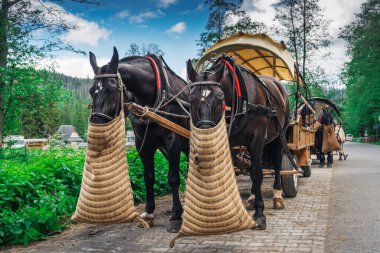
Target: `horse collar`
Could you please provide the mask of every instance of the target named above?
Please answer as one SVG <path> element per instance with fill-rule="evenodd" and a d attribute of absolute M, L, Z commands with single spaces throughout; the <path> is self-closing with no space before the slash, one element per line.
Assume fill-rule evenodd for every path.
<path fill-rule="evenodd" d="M 166 100 L 167 86 L 167 80 L 165 80 L 165 76 L 163 67 L 160 61 L 157 56 L 153 54 L 148 54 L 147 57 L 154 71 L 154 73 L 156 77 L 156 83 L 157 93 L 155 102 L 153 108 L 157 109 L 161 107 L 162 103 Z"/>

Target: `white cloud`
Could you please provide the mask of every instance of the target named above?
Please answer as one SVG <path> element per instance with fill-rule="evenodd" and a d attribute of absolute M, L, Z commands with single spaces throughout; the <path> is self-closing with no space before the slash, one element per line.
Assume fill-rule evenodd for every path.
<path fill-rule="evenodd" d="M 188 76 L 187 78 L 187 68 L 185 67 L 183 68 L 182 69 L 179 75 L 179 76 L 185 80 L 187 80 Z"/>
<path fill-rule="evenodd" d="M 43 6 L 35 1 L 33 6 L 43 11 L 44 19 L 48 23 L 59 23 L 59 21 L 63 21 L 69 25 L 75 25 L 77 29 L 71 29 L 66 33 L 61 36 L 61 39 L 65 41 L 74 45 L 85 44 L 83 45 L 97 46 L 99 40 L 107 40 L 111 32 L 106 29 L 101 27 L 95 22 L 86 20 L 66 11 L 65 9 L 58 5 L 54 3 L 50 2 L 43 2 Z"/>
<path fill-rule="evenodd" d="M 257 22 L 261 22 L 265 24 L 269 27 L 273 25 L 278 25 L 278 22 L 274 20 L 276 12 L 272 5 L 278 2 L 278 0 L 254 0 L 256 1 L 248 0 L 244 0 L 240 9 L 245 11 L 249 15 L 251 19 Z M 237 22 L 237 19 L 234 19 L 234 22 Z"/>
<path fill-rule="evenodd" d="M 165 15 L 162 11 L 158 10 L 156 11 L 151 11 L 143 12 L 137 15 L 134 15 L 129 17 L 129 21 L 134 24 L 137 24 L 142 23 L 149 19 L 157 18 L 161 17 Z"/>
<path fill-rule="evenodd" d="M 184 32 L 186 30 L 187 26 L 185 22 L 180 22 L 176 24 L 169 28 L 166 32 L 176 34 L 180 34 Z"/>
<path fill-rule="evenodd" d="M 119 12 L 116 14 L 116 16 L 117 18 L 122 19 L 123 19 L 127 17 L 131 15 L 130 14 L 129 10 L 123 10 Z"/>
<path fill-rule="evenodd" d="M 63 56 L 58 58 L 52 59 L 47 59 L 40 65 L 45 66 L 50 66 L 54 65 L 56 71 L 63 74 L 74 77 L 88 78 L 86 77 L 92 78 L 94 74 L 91 66 L 89 62 L 89 56 L 80 56 L 76 55 L 74 56 Z M 102 66 L 108 63 L 111 60 L 108 58 L 97 58 L 98 66 Z"/>
<path fill-rule="evenodd" d="M 203 3 L 199 3 L 196 7 L 197 12 L 198 11 L 203 10 L 204 6 L 204 4 Z"/>
<path fill-rule="evenodd" d="M 111 32 L 104 28 L 100 28 L 98 24 L 97 23 L 88 21 L 82 19 L 78 19 L 77 23 L 78 29 L 74 30 L 70 30 L 69 32 L 62 36 L 62 39 L 66 41 L 75 45 L 82 44 L 88 45 L 91 46 L 97 46 L 99 40 L 107 40 Z"/>
<path fill-rule="evenodd" d="M 324 13 L 325 13 L 326 17 L 330 19 L 331 21 L 330 27 L 330 31 L 333 37 L 337 37 L 339 33 L 339 29 L 354 20 L 355 14 L 359 12 L 361 4 L 366 0 L 354 0 L 356 1 L 348 0 L 320 0 L 321 7 L 325 9 Z"/>
<path fill-rule="evenodd" d="M 158 3 L 158 7 L 161 8 L 165 8 L 171 5 L 172 4 L 173 4 L 178 0 L 159 0 Z"/>

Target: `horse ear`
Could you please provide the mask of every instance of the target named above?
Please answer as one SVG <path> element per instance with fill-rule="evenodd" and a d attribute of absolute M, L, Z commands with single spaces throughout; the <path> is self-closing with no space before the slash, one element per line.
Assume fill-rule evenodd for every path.
<path fill-rule="evenodd" d="M 90 58 L 89 58 L 91 66 L 92 66 L 93 71 L 95 75 L 99 73 L 99 68 L 97 64 L 97 61 L 95 55 L 91 52 L 89 52 Z"/>
<path fill-rule="evenodd" d="M 221 64 L 223 65 L 217 69 L 212 75 L 211 78 L 217 82 L 220 82 L 224 76 L 225 64 Z"/>
<path fill-rule="evenodd" d="M 111 60 L 110 65 L 112 71 L 117 72 L 119 60 L 119 55 L 117 50 L 115 46 L 113 49 L 113 55 Z"/>
<path fill-rule="evenodd" d="M 198 74 L 195 70 L 190 59 L 187 62 L 187 71 L 188 79 L 192 82 L 196 81 L 196 78 Z"/>

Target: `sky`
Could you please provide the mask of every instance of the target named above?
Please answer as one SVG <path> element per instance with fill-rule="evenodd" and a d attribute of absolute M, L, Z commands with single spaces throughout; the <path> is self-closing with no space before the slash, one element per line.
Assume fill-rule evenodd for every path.
<path fill-rule="evenodd" d="M 87 52 L 91 51 L 96 55 L 99 65 L 104 65 L 111 59 L 114 45 L 118 50 L 121 59 L 124 56 L 131 42 L 141 45 L 151 43 L 158 44 L 164 53 L 164 57 L 169 66 L 182 77 L 186 78 L 185 64 L 187 59 L 196 57 L 198 48 L 196 44 L 200 34 L 204 31 L 208 16 L 208 9 L 204 4 L 204 0 L 103 0 L 101 6 L 79 4 L 67 2 L 58 7 L 65 11 L 65 19 L 77 25 L 78 29 L 69 31 L 61 38 L 78 48 Z M 324 67 L 328 74 L 334 77 L 338 76 L 344 62 L 348 59 L 345 55 L 345 41 L 338 39 L 339 29 L 355 19 L 354 13 L 360 12 L 360 7 L 364 0 L 320 0 L 321 7 L 325 9 L 324 14 L 330 21 L 330 32 L 333 38 L 331 46 L 321 52 L 321 57 L 315 61 Z M 66 51 L 57 53 L 54 60 L 57 71 L 71 76 L 82 77 L 92 77 L 93 73 L 89 63 L 88 57 Z M 275 9 L 271 6 L 278 0 L 244 0 L 242 7 L 254 20 L 263 22 L 269 26 L 274 23 Z M 330 52 L 330 57 L 322 56 Z M 53 4 L 45 0 L 45 4 Z"/>

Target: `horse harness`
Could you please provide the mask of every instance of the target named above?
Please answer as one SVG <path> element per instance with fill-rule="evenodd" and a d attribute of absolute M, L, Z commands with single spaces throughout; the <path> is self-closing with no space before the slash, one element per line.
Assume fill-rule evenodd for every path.
<path fill-rule="evenodd" d="M 232 104 L 232 109 L 229 128 L 233 130 L 229 132 L 229 137 L 239 132 L 245 124 L 249 112 L 255 112 L 267 116 L 268 119 L 265 128 L 264 140 L 267 140 L 267 132 L 271 118 L 275 119 L 275 125 L 285 152 L 294 168 L 298 170 L 298 168 L 288 148 L 284 131 L 279 120 L 277 110 L 273 107 L 272 98 L 277 102 L 285 114 L 286 116 L 286 111 L 270 89 L 257 75 L 248 70 L 256 78 L 263 88 L 266 94 L 268 106 L 257 104 L 248 103 L 248 93 L 246 85 L 240 69 L 238 65 L 237 69 L 234 59 L 225 55 L 216 60 L 216 64 L 221 62 L 226 64 L 233 79 L 233 94 L 232 98 L 234 99 L 236 90 L 237 100 L 235 104 Z M 209 81 L 200 81 L 198 82 L 193 82 L 189 84 L 190 89 L 196 86 L 205 85 L 205 86 L 210 85 L 217 86 L 221 88 L 222 86 L 221 82 Z M 215 125 L 215 123 L 207 120 L 201 120 L 198 124 L 208 123 L 210 125 Z M 200 100 L 203 104 L 206 99 Z M 236 103 L 236 110 L 233 109 Z M 211 109 L 209 105 L 208 106 L 211 114 Z"/>
<path fill-rule="evenodd" d="M 123 88 L 125 92 L 125 88 L 126 89 L 124 84 L 123 83 L 119 72 L 115 73 L 117 74 L 105 74 L 95 75 L 94 78 L 95 80 L 99 79 L 99 81 L 96 86 L 95 94 L 90 105 L 91 106 L 93 107 L 96 96 L 99 96 L 101 99 L 101 92 L 103 89 L 103 87 L 101 79 L 106 78 L 116 78 L 117 80 L 117 90 L 121 91 L 118 94 L 118 100 L 120 100 L 120 96 L 124 95 L 123 94 Z M 110 116 L 99 112 L 94 112 L 92 109 L 91 116 L 98 116 L 106 119 L 111 121 L 115 118 L 116 118 L 120 108 L 118 107 L 124 106 L 117 102 L 117 106 L 113 117 Z"/>
<path fill-rule="evenodd" d="M 247 119 L 247 116 L 250 111 L 255 112 L 262 114 L 266 116 L 270 119 L 277 116 L 277 111 L 273 107 L 271 98 L 275 99 L 279 105 L 281 105 L 272 92 L 262 80 L 256 75 L 252 73 L 254 77 L 258 80 L 262 87 L 263 87 L 266 94 L 268 106 L 257 104 L 253 104 L 248 102 L 248 91 L 243 76 L 239 67 L 243 67 L 241 66 L 235 67 L 236 63 L 231 57 L 227 56 L 223 56 L 215 61 L 218 63 L 225 63 L 228 68 L 230 73 L 232 77 L 233 85 L 233 95 L 232 97 L 234 101 L 235 95 L 235 91 L 237 98 L 236 103 L 232 103 L 232 110 L 230 118 L 230 124 L 232 121 L 232 131 L 229 135 L 233 135 L 239 132 L 243 127 Z M 222 86 L 220 82 L 210 81 L 201 81 L 197 82 L 193 82 L 189 84 L 190 89 L 196 86 L 206 86 L 210 85 L 217 86 L 221 88 Z M 205 102 L 205 100 L 201 98 L 201 102 Z M 286 115 L 285 109 L 281 108 L 284 112 Z M 269 124 L 269 120 L 266 127 L 267 128 Z M 236 107 L 236 110 L 233 108 Z"/>
<path fill-rule="evenodd" d="M 189 85 L 190 89 L 191 89 L 197 86 L 201 86 L 203 88 L 206 86 L 216 86 L 220 88 L 222 87 L 221 83 L 220 82 L 212 81 L 200 81 L 198 82 L 193 82 Z M 202 117 L 199 117 L 199 110 L 200 106 L 204 103 L 206 105 L 209 112 L 209 115 L 211 115 L 211 113 L 212 109 L 210 105 L 202 95 L 200 102 L 201 100 L 201 103 L 199 103 L 197 108 L 196 111 L 199 119 Z M 200 125 L 205 124 L 210 125 L 214 128 L 217 124 L 210 120 L 202 119 L 195 123 L 195 127 L 198 128 L 199 128 Z M 202 89 L 202 93 L 203 95 L 203 91 Z"/>
<path fill-rule="evenodd" d="M 154 105 L 149 109 L 156 113 L 165 114 L 164 112 L 159 110 L 162 108 L 165 108 L 170 102 L 175 101 L 188 116 L 190 112 L 185 108 L 189 108 L 189 103 L 178 98 L 178 94 L 179 95 L 187 88 L 187 84 L 181 91 L 174 95 L 174 93 L 171 86 L 165 69 L 167 69 L 170 73 L 174 73 L 168 66 L 164 60 L 162 56 L 158 57 L 153 54 L 149 54 L 145 57 L 147 57 L 153 69 L 155 75 L 156 81 L 156 97 Z M 129 119 L 133 122 L 140 125 L 148 125 L 150 121 L 145 119 L 141 116 L 131 112 L 127 114 Z M 165 115 L 173 116 L 179 116 L 174 114 L 167 113 Z M 133 101 L 133 98 L 128 97 L 128 101 Z M 186 85 L 186 81 L 179 77 L 183 81 Z M 175 73 L 174 75 L 178 77 Z"/>

